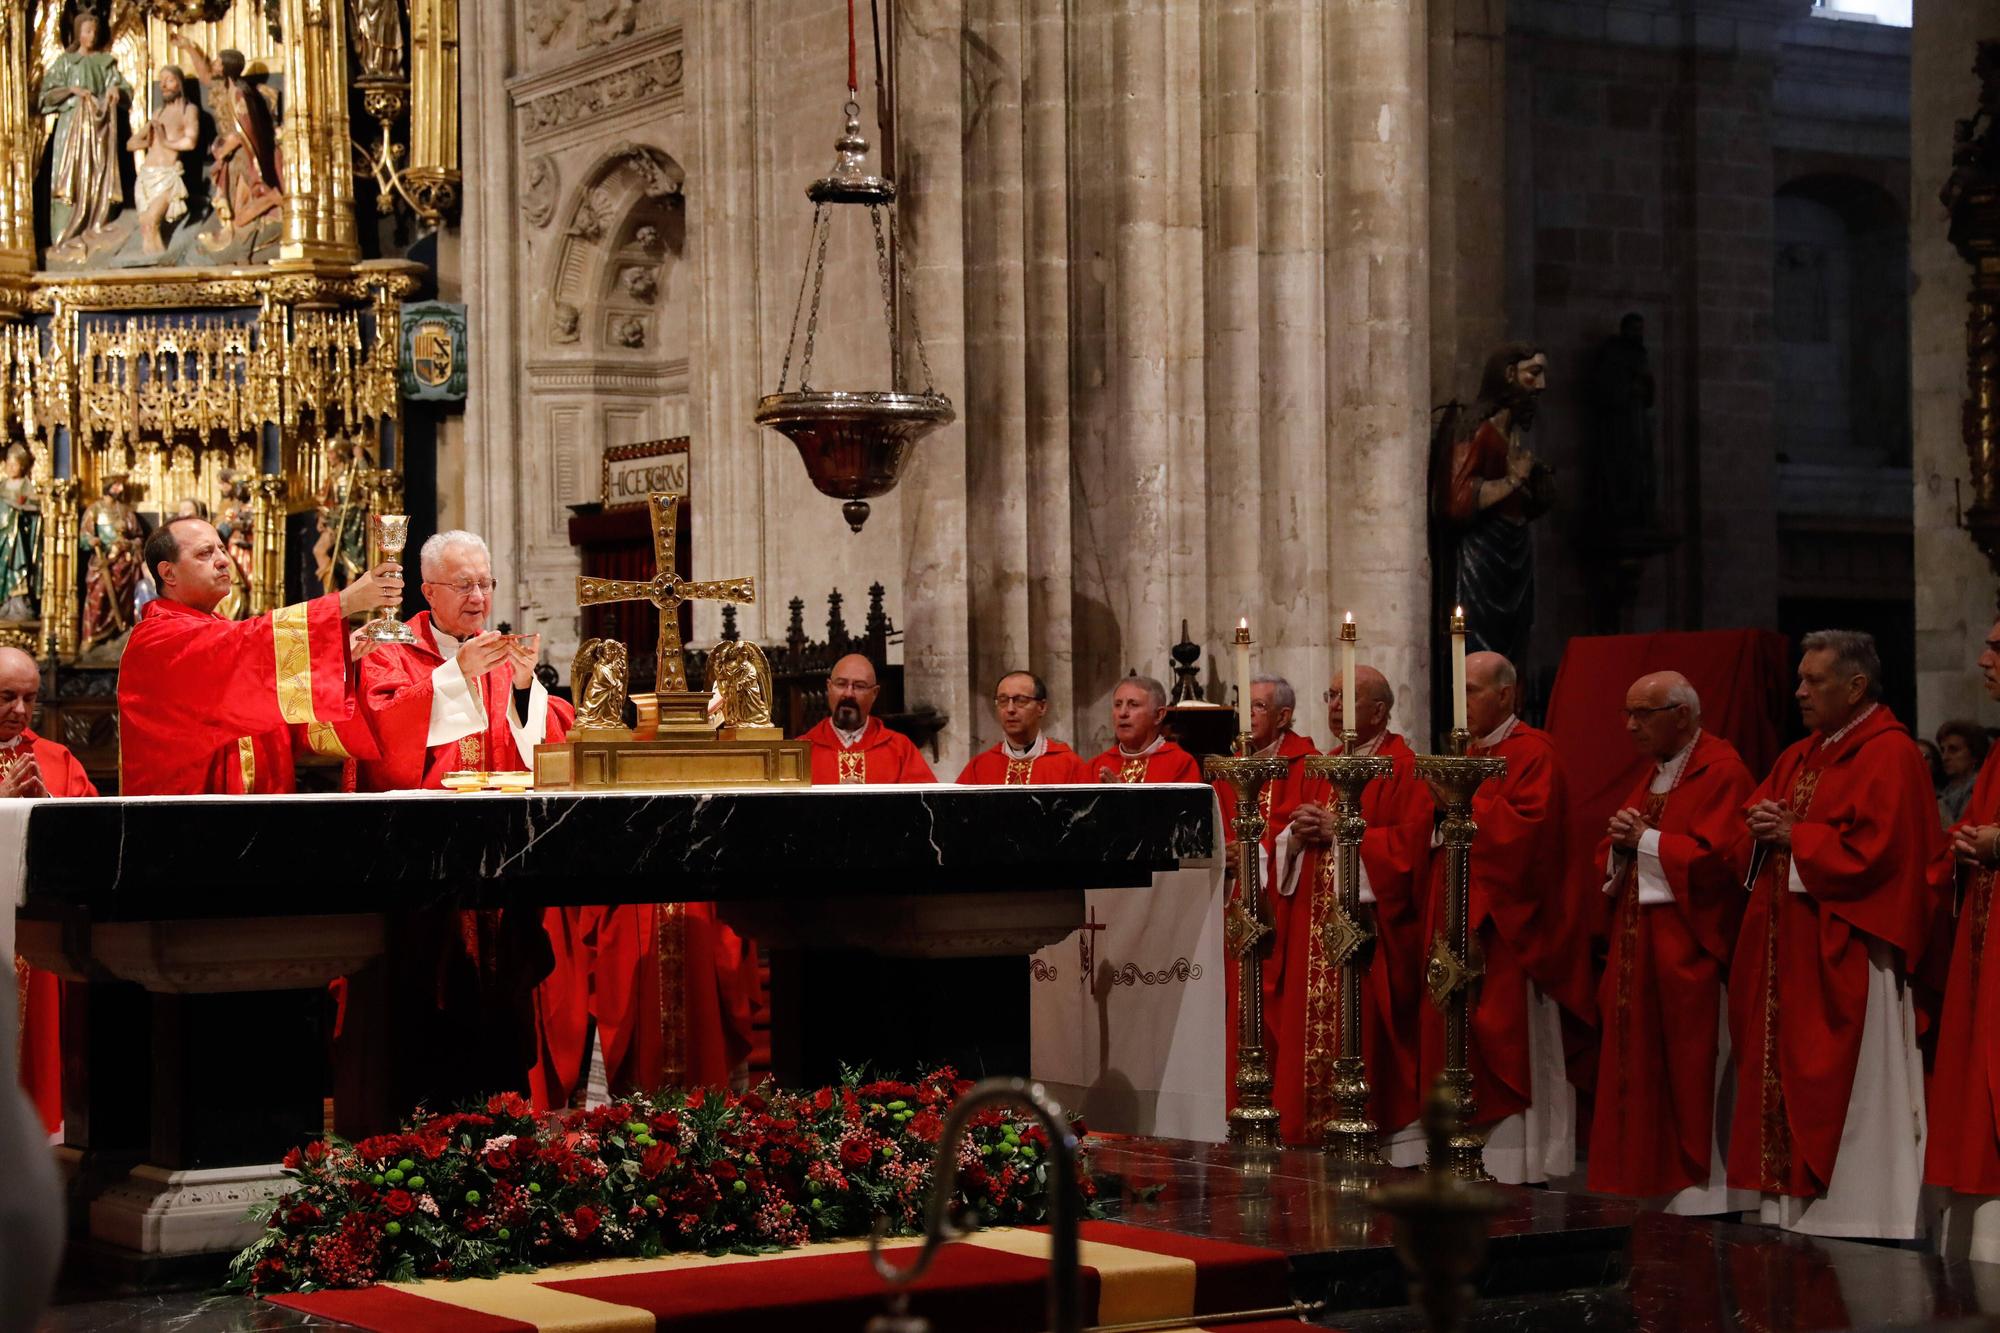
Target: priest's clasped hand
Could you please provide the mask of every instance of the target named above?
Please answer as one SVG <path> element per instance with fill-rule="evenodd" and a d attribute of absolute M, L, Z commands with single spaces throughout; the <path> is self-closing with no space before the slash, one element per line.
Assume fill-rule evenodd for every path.
<path fill-rule="evenodd" d="M 1329 845 L 1334 839 L 1334 814 L 1328 809 L 1312 802 L 1304 802 L 1295 807 L 1289 827 L 1292 838 L 1313 845 Z"/>
<path fill-rule="evenodd" d="M 457 657 L 461 672 L 469 679 L 477 679 L 504 665 L 510 667 L 514 688 L 527 688 L 533 680 L 533 669 L 539 654 L 539 635 L 510 635 L 488 630 L 480 633 L 461 645 Z"/>
<path fill-rule="evenodd" d="M 1637 850 L 1643 835 L 1651 826 L 1639 810 L 1628 807 L 1615 812 L 1609 820 L 1607 832 L 1612 844 L 1627 850 Z"/>
<path fill-rule="evenodd" d="M 360 578 L 348 584 L 339 594 L 343 616 L 349 617 L 381 608 L 393 609 L 400 606 L 403 594 L 402 565 L 386 561 L 375 566 Z"/>
<path fill-rule="evenodd" d="M 1795 817 L 1790 809 L 1774 801 L 1763 800 L 1750 807 L 1746 814 L 1746 823 L 1752 835 L 1757 841 L 1789 849 Z"/>
<path fill-rule="evenodd" d="M 2000 826 L 1992 825 L 1975 826 L 1969 825 L 1958 828 L 1953 835 L 1952 851 L 1955 857 L 1961 863 L 1981 867 L 2000 865 Z"/>
<path fill-rule="evenodd" d="M 32 798 L 49 796 L 33 754 L 29 752 L 10 766 L 0 762 L 0 798 L 15 797 Z"/>

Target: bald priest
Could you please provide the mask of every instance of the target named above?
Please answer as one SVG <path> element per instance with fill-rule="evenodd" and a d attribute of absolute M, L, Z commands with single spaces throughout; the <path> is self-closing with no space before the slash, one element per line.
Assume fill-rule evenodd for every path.
<path fill-rule="evenodd" d="M 829 674 L 826 696 L 829 714 L 802 737 L 811 745 L 811 776 L 813 785 L 892 784 L 926 784 L 938 781 L 915 744 L 871 715 L 881 693 L 875 665 L 864 655 L 850 654 L 839 660 Z"/>
<path fill-rule="evenodd" d="M 341 591 L 241 621 L 223 620 L 214 610 L 230 594 L 233 563 L 214 526 L 195 516 L 165 522 L 146 539 L 142 557 L 159 590 L 130 635 L 121 660 L 118 684 L 122 795 L 284 793 L 294 790 L 294 747 L 346 758 L 373 745 L 356 713 L 351 667 L 372 645 L 350 641 L 345 620 L 368 610 L 399 605 L 403 585 L 400 565 L 383 562 Z"/>

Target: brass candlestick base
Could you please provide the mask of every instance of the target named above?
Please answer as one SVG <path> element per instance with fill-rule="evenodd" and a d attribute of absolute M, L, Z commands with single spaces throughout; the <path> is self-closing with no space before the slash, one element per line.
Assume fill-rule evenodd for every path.
<path fill-rule="evenodd" d="M 1324 875 L 1312 900 L 1311 929 L 1319 939 L 1326 966 L 1338 972 L 1338 1051 L 1329 1071 L 1334 1110 L 1322 1130 L 1322 1149 L 1343 1167 L 1370 1168 L 1381 1165 L 1378 1129 L 1368 1112 L 1370 1092 L 1363 1058 L 1361 1024 L 1361 978 L 1372 954 L 1375 933 L 1365 918 L 1360 901 L 1360 849 L 1367 827 L 1360 800 L 1365 786 L 1394 772 L 1392 759 L 1352 754 L 1359 738 L 1350 730 L 1342 735 L 1342 754 L 1305 759 L 1305 773 L 1326 779 L 1336 791 L 1334 856 L 1321 864 L 1336 869 L 1336 880 L 1330 885 Z M 1315 1071 L 1308 1070 L 1307 1086 L 1310 1091 Z"/>
<path fill-rule="evenodd" d="M 1464 730 L 1451 733 L 1449 754 L 1418 756 L 1415 769 L 1445 813 L 1439 828 L 1446 855 L 1446 925 L 1433 939 L 1424 978 L 1431 999 L 1445 1018 L 1445 1063 L 1437 1084 L 1451 1101 L 1451 1133 L 1431 1136 L 1428 1170 L 1466 1180 L 1488 1180 L 1483 1164 L 1484 1137 L 1472 1128 L 1475 1108 L 1468 1059 L 1468 1013 L 1483 972 L 1483 962 L 1468 928 L 1470 848 L 1477 828 L 1471 816 L 1471 799 L 1481 784 L 1506 772 L 1506 760 L 1496 757 L 1471 757 L 1464 754 L 1469 738 Z"/>
<path fill-rule="evenodd" d="M 1381 1188 L 1371 1198 L 1376 1207 L 1393 1217 L 1395 1248 L 1408 1277 L 1412 1299 L 1423 1311 L 1433 1333 L 1448 1333 L 1462 1327 L 1476 1297 L 1470 1281 L 1484 1262 L 1490 1218 L 1505 1206 L 1497 1190 L 1444 1173 L 1435 1172 Z M 1453 1098 L 1441 1082 L 1426 1103 L 1424 1119 L 1434 1161 L 1449 1152 L 1448 1144 L 1460 1136 L 1465 1126 L 1454 1117 Z"/>
<path fill-rule="evenodd" d="M 1236 794 L 1237 810 L 1232 823 L 1236 836 L 1237 888 L 1225 916 L 1225 948 L 1239 959 L 1237 984 L 1239 1019 L 1235 1100 L 1228 1113 L 1228 1137 L 1232 1143 L 1255 1148 L 1279 1147 L 1278 1113 L 1272 1102 L 1273 1076 L 1263 1034 L 1261 968 L 1272 929 L 1265 917 L 1261 883 L 1261 838 L 1266 824 L 1258 797 L 1265 783 L 1282 779 L 1290 769 L 1288 761 L 1278 757 L 1257 758 L 1240 756 L 1208 756 L 1203 767 L 1209 779 L 1228 781 Z M 1239 750 L 1247 750 L 1247 738 L 1239 737 Z"/>
<path fill-rule="evenodd" d="M 378 559 L 393 560 L 400 564 L 407 541 L 408 517 L 404 515 L 379 514 L 372 516 L 373 540 Z M 392 608 L 383 607 L 357 631 L 360 638 L 379 644 L 413 644 L 417 642 L 416 636 L 397 616 Z"/>

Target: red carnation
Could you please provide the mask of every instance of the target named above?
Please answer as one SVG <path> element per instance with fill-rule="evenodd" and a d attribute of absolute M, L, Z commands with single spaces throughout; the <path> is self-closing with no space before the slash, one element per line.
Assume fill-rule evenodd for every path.
<path fill-rule="evenodd" d="M 588 1205 L 580 1205 L 571 1216 L 577 1238 L 584 1239 L 594 1234 L 598 1227 L 599 1221 L 597 1212 Z"/>
<path fill-rule="evenodd" d="M 643 1177 L 650 1180 L 656 1178 L 672 1167 L 678 1158 L 678 1149 L 671 1143 L 659 1142 L 644 1151 L 641 1159 L 640 1170 Z"/>
<path fill-rule="evenodd" d="M 383 1198 L 383 1208 L 390 1216 L 399 1218 L 410 1213 L 415 1205 L 413 1196 L 406 1190 L 398 1188 L 389 1191 Z"/>
<path fill-rule="evenodd" d="M 935 1143 L 941 1135 L 943 1120 L 934 1109 L 927 1108 L 916 1115 L 907 1123 L 907 1131 L 913 1138 L 926 1143 Z"/>

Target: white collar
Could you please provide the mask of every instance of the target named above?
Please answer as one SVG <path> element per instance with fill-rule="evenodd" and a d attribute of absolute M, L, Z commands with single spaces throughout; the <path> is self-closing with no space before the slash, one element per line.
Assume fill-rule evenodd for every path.
<path fill-rule="evenodd" d="M 1880 702 L 1871 702 L 1863 710 L 1837 731 L 1823 739 L 1819 748 L 1827 748 L 1842 740 L 1877 710 Z"/>
<path fill-rule="evenodd" d="M 1351 753 L 1356 756 L 1371 756 L 1377 753 L 1390 733 L 1385 727 L 1368 740 L 1359 742 L 1355 745 Z M 1346 752 L 1342 746 L 1342 752 Z"/>
<path fill-rule="evenodd" d="M 1117 749 L 1120 756 L 1129 759 L 1146 757 L 1160 750 L 1168 740 L 1163 732 L 1157 734 L 1149 744 L 1141 749 L 1136 751 L 1127 750 L 1122 743 L 1118 744 Z"/>
<path fill-rule="evenodd" d="M 1672 791 L 1681 781 L 1694 749 L 1699 741 L 1701 733 L 1698 728 L 1695 736 L 1675 755 L 1657 765 L 1655 774 L 1649 786 L 1649 792 L 1653 794 Z"/>
<path fill-rule="evenodd" d="M 27 743 L 27 732 L 25 728 L 21 733 L 6 741 L 0 741 L 0 751 L 11 750 Z"/>
<path fill-rule="evenodd" d="M 1046 734 L 1038 734 L 1035 741 L 1025 749 L 1017 751 L 1004 737 L 1000 744 L 1004 756 L 1011 761 L 1032 761 L 1044 756 L 1048 750 L 1049 742 Z"/>
<path fill-rule="evenodd" d="M 454 658 L 462 646 L 462 641 L 444 630 L 433 618 L 429 623 L 430 629 L 438 649 L 439 656 L 448 661 Z"/>
<path fill-rule="evenodd" d="M 829 718 L 829 723 L 844 749 L 852 749 L 857 746 L 867 732 L 869 719 L 864 719 L 861 727 L 852 731 L 846 731 L 831 723 Z"/>
<path fill-rule="evenodd" d="M 1271 743 L 1255 752 L 1255 757 L 1278 755 L 1285 738 L 1293 732 L 1289 726 L 1280 730 Z"/>
<path fill-rule="evenodd" d="M 1511 714 L 1495 730 L 1486 736 L 1476 739 L 1473 744 L 1484 748 L 1491 749 L 1504 741 L 1519 723 L 1518 715 Z"/>

